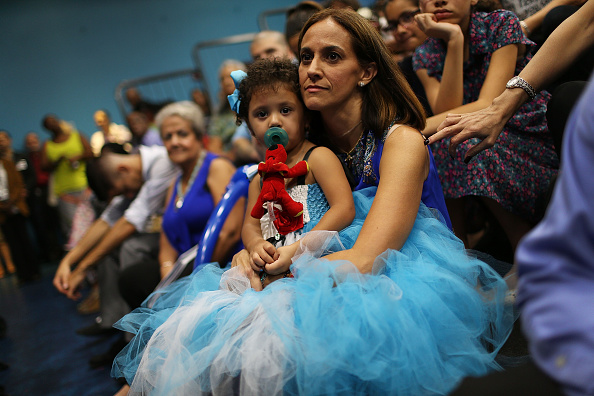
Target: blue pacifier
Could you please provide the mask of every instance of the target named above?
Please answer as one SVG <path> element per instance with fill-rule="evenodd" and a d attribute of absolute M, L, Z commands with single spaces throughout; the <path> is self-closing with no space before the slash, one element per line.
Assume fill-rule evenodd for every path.
<path fill-rule="evenodd" d="M 281 145 L 286 147 L 288 143 L 288 136 L 285 130 L 281 128 L 277 127 L 272 127 L 265 132 L 264 139 L 264 144 L 269 148 L 274 145 Z"/>

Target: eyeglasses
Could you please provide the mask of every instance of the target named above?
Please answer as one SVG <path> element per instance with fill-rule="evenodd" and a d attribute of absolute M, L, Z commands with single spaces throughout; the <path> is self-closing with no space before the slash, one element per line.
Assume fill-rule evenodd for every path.
<path fill-rule="evenodd" d="M 408 26 L 414 22 L 414 17 L 421 12 L 419 8 L 417 10 L 405 12 L 401 14 L 398 20 L 388 21 L 388 25 L 381 29 L 385 32 L 391 32 L 397 30 L 398 26 L 400 25 L 404 27 Z"/>

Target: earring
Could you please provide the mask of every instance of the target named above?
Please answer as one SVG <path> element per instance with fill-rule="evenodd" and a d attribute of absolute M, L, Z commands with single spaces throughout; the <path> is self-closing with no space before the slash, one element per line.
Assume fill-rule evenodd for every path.
<path fill-rule="evenodd" d="M 361 81 L 360 83 L 359 81 L 359 85 L 361 88 L 365 86 L 365 83 Z"/>

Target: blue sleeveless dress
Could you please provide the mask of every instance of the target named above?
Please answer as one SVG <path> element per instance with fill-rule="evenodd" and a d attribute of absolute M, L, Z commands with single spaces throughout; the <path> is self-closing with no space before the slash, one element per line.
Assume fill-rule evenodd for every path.
<path fill-rule="evenodd" d="M 277 280 L 260 292 L 251 289 L 247 278 L 236 268 L 227 271 L 211 264 L 163 290 L 151 309 L 144 304 L 117 323 L 116 327 L 137 335 L 114 361 L 112 376 L 125 378 L 131 385 L 131 394 L 178 395 L 241 394 L 253 395 L 446 395 L 464 376 L 484 374 L 499 367 L 494 358 L 513 326 L 513 307 L 503 304 L 507 288 L 503 279 L 487 264 L 469 255 L 435 210 L 421 204 L 412 230 L 402 249 L 386 251 L 376 259 L 371 274 L 362 274 L 348 261 L 327 261 L 323 255 L 352 247 L 371 207 L 377 188 L 369 187 L 353 192 L 357 215 L 352 224 L 341 232 L 311 231 L 293 261 L 291 270 L 295 277 Z M 308 207 L 320 199 L 321 191 L 312 185 L 308 190 Z M 310 229 L 321 216 L 315 214 L 306 226 Z"/>
<path fill-rule="evenodd" d="M 162 228 L 172 246 L 181 254 L 189 249 L 198 243 L 207 222 L 214 208 L 214 202 L 211 193 L 207 190 L 206 183 L 211 163 L 213 159 L 217 158 L 217 154 L 207 153 L 193 183 L 190 188 L 186 193 L 184 199 L 184 204 L 180 209 L 176 208 L 176 194 L 174 194 L 168 204 L 165 212 L 163 216 Z M 180 183 L 181 175 L 176 182 L 176 186 Z"/>

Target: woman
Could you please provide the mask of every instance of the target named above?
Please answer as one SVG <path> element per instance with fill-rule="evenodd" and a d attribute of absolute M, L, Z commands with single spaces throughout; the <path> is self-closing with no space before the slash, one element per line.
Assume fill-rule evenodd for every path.
<path fill-rule="evenodd" d="M 52 173 L 52 185 L 53 191 L 49 193 L 58 197 L 58 209 L 62 230 L 66 241 L 70 239 L 74 217 L 79 205 L 88 205 L 91 194 L 88 185 L 86 174 L 86 161 L 93 157 L 91 146 L 85 137 L 67 123 L 60 120 L 55 115 L 47 115 L 43 120 L 43 125 L 53 136 L 43 145 L 41 160 L 42 169 Z"/>
<path fill-rule="evenodd" d="M 171 161 L 181 169 L 181 176 L 173 181 L 168 191 L 160 238 L 159 255 L 159 272 L 147 273 L 144 264 L 138 268 L 134 266 L 123 271 L 119 280 L 121 294 L 131 307 L 138 307 L 162 279 L 171 271 L 178 256 L 198 244 L 210 215 L 224 194 L 235 169 L 229 161 L 205 150 L 202 143 L 202 138 L 205 131 L 203 114 L 197 105 L 189 101 L 168 104 L 157 115 L 155 120 Z M 211 260 L 226 264 L 239 240 L 243 211 L 243 204 L 241 200 L 230 214 L 221 232 Z M 192 270 L 189 265 L 185 276 Z M 147 281 L 139 283 L 139 277 Z"/>
<path fill-rule="evenodd" d="M 245 252 L 234 258 L 237 268 L 217 277 L 211 267 L 195 274 L 182 302 L 162 300 L 161 307 L 137 331 L 150 337 L 137 336 L 132 347 L 144 352 L 142 362 L 134 355 L 129 379 L 135 375 L 132 391 L 160 393 L 201 393 L 230 391 L 246 394 L 446 394 L 465 373 L 481 373 L 496 367 L 494 356 L 513 324 L 510 310 L 500 303 L 506 290 L 505 282 L 485 264 L 467 257 L 462 246 L 444 223 L 443 198 L 435 187 L 430 154 L 419 131 L 424 125 L 423 110 L 403 79 L 380 36 L 367 21 L 352 11 L 326 10 L 311 17 L 300 36 L 300 85 L 306 106 L 319 113 L 319 123 L 325 129 L 319 138 L 344 153 L 343 159 L 360 186 L 371 185 L 354 193 L 357 215 L 352 225 L 338 235 L 320 232 L 317 239 L 309 238 L 291 267 L 296 278 L 284 278 L 270 283 L 253 272 Z M 391 125 L 397 119 L 406 126 Z M 321 134 L 314 127 L 310 135 Z M 255 290 L 247 289 L 250 280 Z"/>

